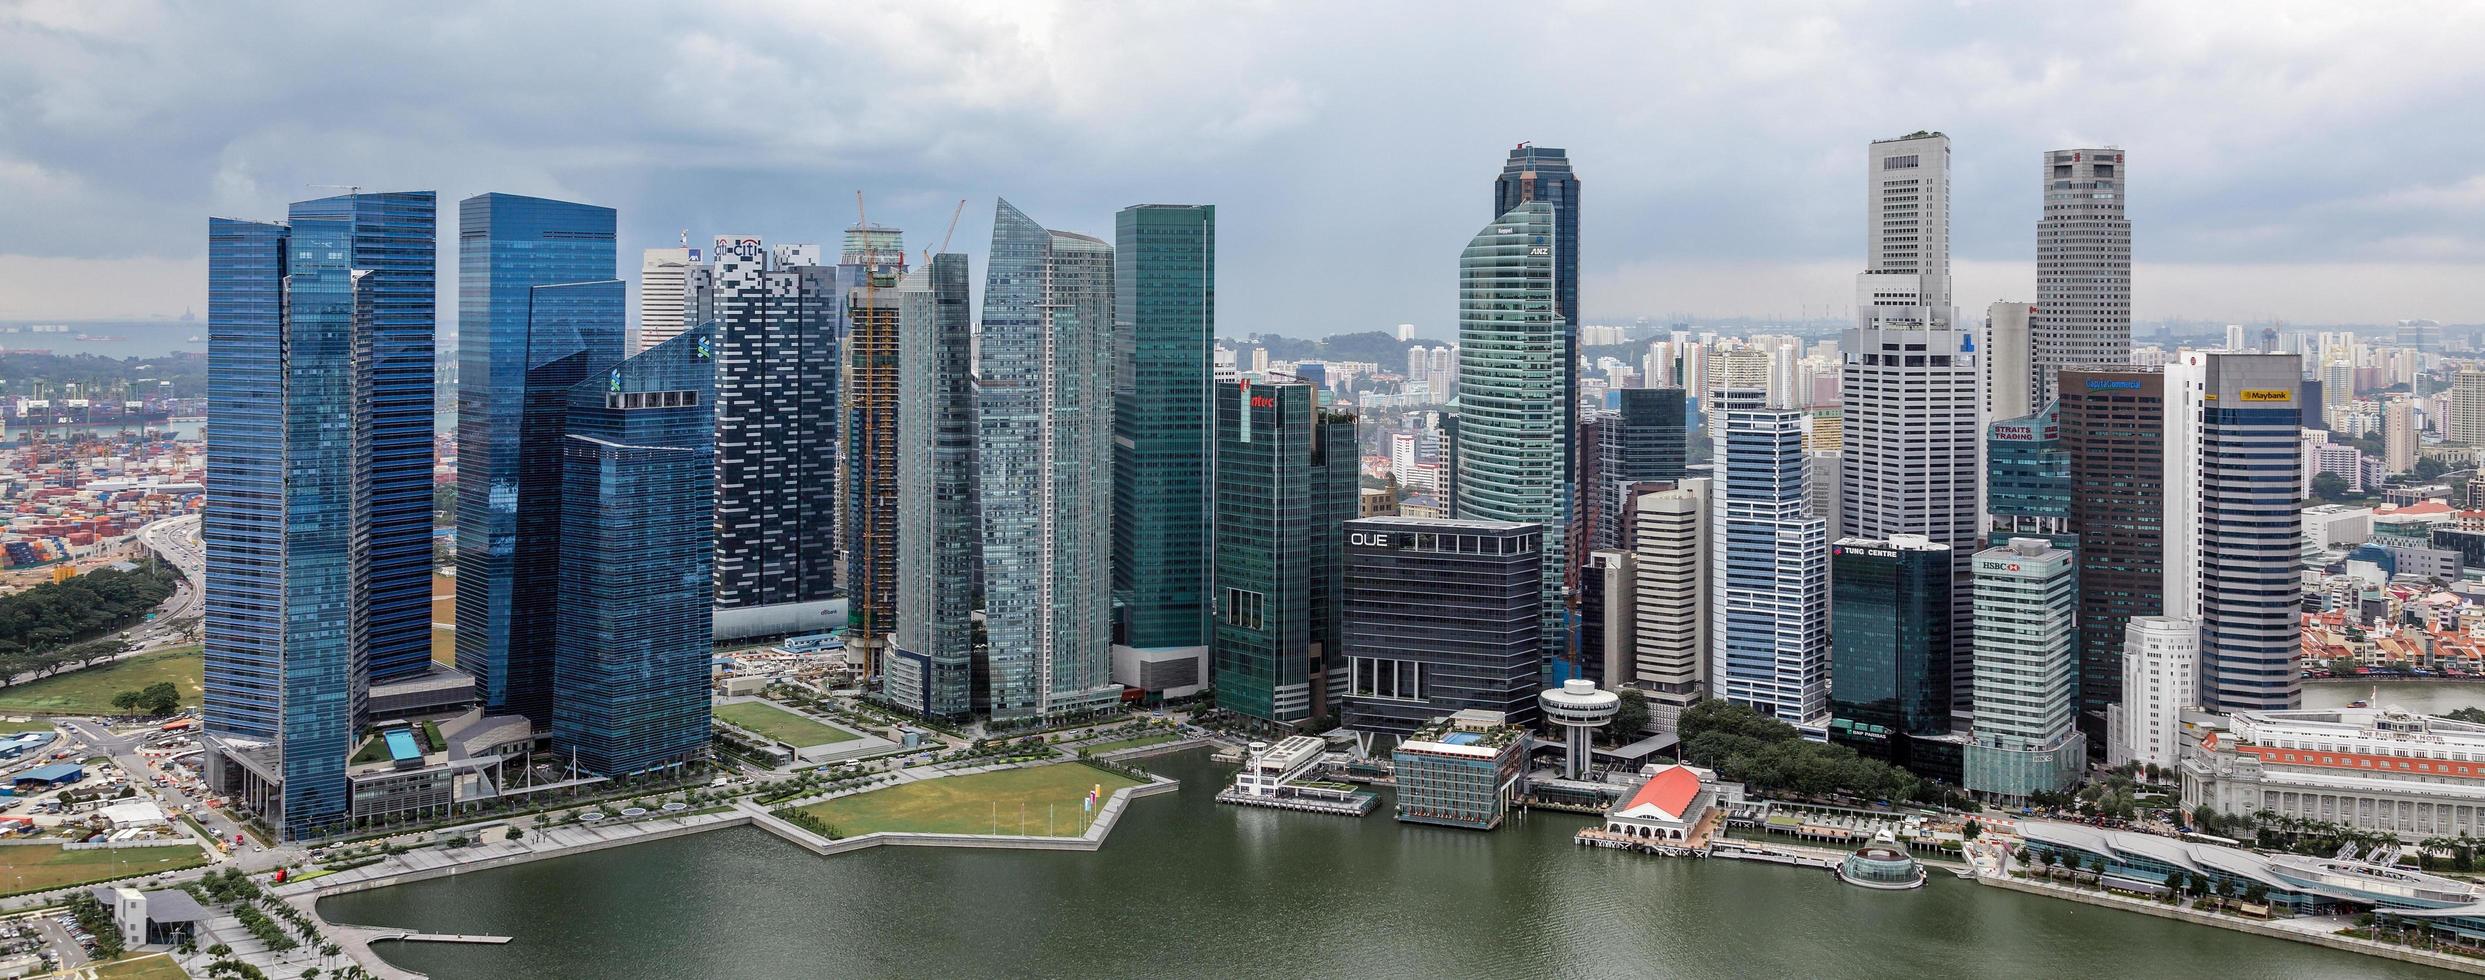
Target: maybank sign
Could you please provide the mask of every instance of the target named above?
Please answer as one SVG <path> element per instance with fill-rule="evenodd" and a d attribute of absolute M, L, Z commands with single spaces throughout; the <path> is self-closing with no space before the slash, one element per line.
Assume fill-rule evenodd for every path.
<path fill-rule="evenodd" d="M 2238 400 L 2246 402 L 2280 403 L 2291 402 L 2294 394 L 2292 389 L 2243 389 L 2238 392 Z"/>

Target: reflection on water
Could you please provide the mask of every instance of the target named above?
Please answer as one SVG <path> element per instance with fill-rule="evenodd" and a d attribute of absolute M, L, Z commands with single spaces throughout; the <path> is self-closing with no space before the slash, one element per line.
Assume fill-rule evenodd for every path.
<path fill-rule="evenodd" d="M 2096 976 L 2100 956 L 2115 955 L 2116 978 L 2231 976 L 2343 977 L 2422 976 L 2427 971 L 2319 948 L 2000 891 L 1939 875 L 1923 890 L 1894 894 L 1843 886 L 1821 872 L 1720 861 L 1671 861 L 1571 845 L 1586 817 L 1535 813 L 1492 834 L 1395 824 L 1385 809 L 1362 819 L 1217 806 L 1211 798 L 1231 772 L 1192 751 L 1146 763 L 1185 782 L 1181 793 L 1138 801 L 1102 850 L 1089 854 L 894 848 L 817 859 L 755 829 L 722 831 L 328 899 L 321 910 L 335 921 L 516 937 L 507 947 L 382 944 L 391 961 L 438 978 L 795 977 L 1532 977 L 1536 976 L 1984 978 Z"/>
<path fill-rule="evenodd" d="M 2356 700 L 2367 700 L 2373 708 L 2397 705 L 2410 711 L 2425 714 L 2441 714 L 2464 707 L 2485 707 L 2485 680 L 2399 680 L 2378 682 L 2367 680 L 2324 680 L 2304 682 L 2302 702 L 2305 708 L 2341 708 Z"/>

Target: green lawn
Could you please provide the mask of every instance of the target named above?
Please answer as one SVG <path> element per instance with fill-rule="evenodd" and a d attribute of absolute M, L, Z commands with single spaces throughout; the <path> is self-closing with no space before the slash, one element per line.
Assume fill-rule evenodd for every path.
<path fill-rule="evenodd" d="M 24 844 L 0 847 L 0 890 L 13 895 L 117 878 L 124 875 L 179 870 L 205 865 L 205 856 L 197 846 L 184 844 L 155 847 L 105 848 L 67 852 L 58 845 Z"/>
<path fill-rule="evenodd" d="M 1177 733 L 1167 732 L 1159 732 L 1107 742 L 1084 746 L 1090 752 L 1096 754 L 1163 743 L 1173 741 L 1180 737 Z"/>
<path fill-rule="evenodd" d="M 29 721 L 17 722 L 0 720 L 0 735 L 10 735 L 28 732 L 53 730 L 54 726 L 50 719 L 37 718 Z"/>
<path fill-rule="evenodd" d="M 103 964 L 96 968 L 96 980 L 188 980 L 189 975 L 179 967 L 171 956 L 159 953 Z"/>
<path fill-rule="evenodd" d="M 764 701 L 750 701 L 716 706 L 713 713 L 718 719 L 766 737 L 797 747 L 807 747 L 853 740 L 859 735 L 815 721 Z"/>
<path fill-rule="evenodd" d="M 1092 786 L 1102 785 L 1104 799 L 1120 788 L 1138 785 L 1140 781 L 1082 764 L 1059 764 L 933 779 L 832 800 L 804 808 L 845 837 L 884 831 L 978 834 L 989 833 L 1076 836 L 1088 828 L 1081 801 Z"/>
<path fill-rule="evenodd" d="M 0 690 L 0 712 L 39 714 L 95 715 L 116 713 L 111 698 L 123 691 L 138 690 L 161 681 L 172 681 L 180 689 L 183 707 L 199 706 L 203 692 L 203 656 L 199 647 L 192 645 L 62 674 Z"/>

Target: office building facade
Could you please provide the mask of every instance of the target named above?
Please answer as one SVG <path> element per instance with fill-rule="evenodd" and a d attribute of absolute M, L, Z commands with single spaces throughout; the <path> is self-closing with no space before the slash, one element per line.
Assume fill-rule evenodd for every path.
<path fill-rule="evenodd" d="M 2170 418 L 2166 459 L 2165 614 L 2199 621 L 2203 704 L 2215 710 L 2290 710 L 2298 705 L 2301 683 L 2293 662 L 2301 638 L 2301 560 L 2299 359 L 2298 355 L 2187 351 L 2165 369 Z"/>
<path fill-rule="evenodd" d="M 975 589 L 981 552 L 976 486 L 977 417 L 969 263 L 963 254 L 942 253 L 908 274 L 900 286 L 900 362 L 898 430 L 909 445 L 898 457 L 897 622 L 893 654 L 885 660 L 884 694 L 898 706 L 933 718 L 963 718 L 974 711 L 972 680 L 976 654 Z"/>
<path fill-rule="evenodd" d="M 2126 625 L 2136 617 L 2167 615 L 2164 577 L 2168 539 L 2165 460 L 2167 424 L 2165 379 L 2160 370 L 2134 367 L 2096 366 L 2064 369 L 2058 379 L 2061 446 L 2068 460 L 2071 487 L 2068 531 L 2079 540 L 2079 708 L 2083 730 L 2092 733 L 2092 744 L 2103 739 L 2106 708 L 2122 700 L 2122 667 Z"/>
<path fill-rule="evenodd" d="M 1603 431 L 1598 442 L 1597 479 L 1582 496 L 1593 501 L 1593 549 L 1625 548 L 1630 545 L 1624 522 L 1625 488 L 1638 483 L 1680 481 L 1684 476 L 1688 455 L 1684 391 L 1679 388 L 1618 389 L 1607 394 L 1613 409 L 1602 418 Z"/>
<path fill-rule="evenodd" d="M 1568 572 L 1568 536 L 1572 504 L 1575 366 L 1567 354 L 1574 330 L 1558 306 L 1556 272 L 1566 243 L 1559 238 L 1557 209 L 1541 199 L 1509 211 L 1473 237 L 1460 259 L 1459 412 L 1452 443 L 1454 492 L 1451 514 L 1460 519 L 1525 523 L 1538 526 L 1547 539 L 1537 552 L 1544 564 L 1543 639 L 1548 667 L 1557 658 L 1566 632 L 1561 591 Z"/>
<path fill-rule="evenodd" d="M 555 648 L 565 503 L 565 420 L 573 387 L 608 370 L 624 356 L 625 286 L 616 276 L 615 212 L 610 208 L 505 194 L 483 194 L 460 202 L 459 281 L 460 331 L 457 665 L 476 679 L 477 693 L 490 712 L 523 714 L 540 727 L 552 723 Z"/>
<path fill-rule="evenodd" d="M 643 249 L 640 274 L 639 321 L 632 352 L 641 352 L 651 349 L 692 326 L 701 312 L 694 307 L 694 282 L 702 278 L 701 250 L 685 246 Z"/>
<path fill-rule="evenodd" d="M 1984 344 L 1987 391 L 1987 417 L 1994 420 L 2015 419 L 2034 413 L 2044 402 L 2051 379 L 2043 378 L 2033 360 L 2031 322 L 2037 307 L 2021 301 L 2001 301 L 1990 304 L 1985 317 Z"/>
<path fill-rule="evenodd" d="M 838 445 L 843 300 L 836 269 L 814 244 L 782 244 L 772 247 L 751 236 L 718 236 L 710 253 L 709 294 L 694 301 L 716 321 L 716 553 L 713 578 L 719 634 L 806 633 L 842 626 L 842 618 L 832 619 L 840 500 L 835 479 L 842 457 Z"/>
<path fill-rule="evenodd" d="M 2042 156 L 2043 213 L 2037 226 L 2037 297 L 2030 333 L 2040 399 L 2054 397 L 2061 368 L 2128 363 L 2131 352 L 2130 304 L 2131 226 L 2127 216 L 2125 153 L 2113 148 L 2050 150 Z"/>
<path fill-rule="evenodd" d="M 552 751 L 587 773 L 616 777 L 666 772 L 705 758 L 709 749 L 714 480 L 714 325 L 704 323 L 578 383 L 568 391 L 561 461 L 562 483 L 550 727 Z"/>
<path fill-rule="evenodd" d="M 1292 724 L 1327 714 L 1329 660 L 1338 653 L 1341 624 L 1340 534 L 1344 522 L 1356 518 L 1358 457 L 1354 416 L 1321 409 L 1315 386 L 1299 382 L 1252 382 L 1240 379 L 1217 384 L 1213 535 L 1215 596 L 1212 641 L 1213 682 L 1219 707 L 1271 723 Z"/>
<path fill-rule="evenodd" d="M 2171 769 L 2182 759 L 2181 714 L 2197 703 L 2199 669 L 2197 625 L 2192 620 L 2169 617 L 2133 616 L 2126 624 L 2122 681 L 2123 699 L 2108 708 L 2110 743 L 2106 759 L 2109 765 L 2142 764 Z"/>
<path fill-rule="evenodd" d="M 1710 516 L 1712 481 L 1706 477 L 1682 480 L 1670 489 L 1637 491 L 1627 517 L 1632 532 L 1628 566 L 1633 575 L 1631 590 L 1630 656 L 1626 662 L 1608 663 L 1605 673 L 1608 687 L 1641 689 L 1648 697 L 1651 725 L 1661 732 L 1674 732 L 1680 713 L 1706 696 L 1709 634 Z"/>
<path fill-rule="evenodd" d="M 1112 246 L 1091 236 L 1047 230 L 1004 200 L 997 203 L 979 340 L 977 461 L 984 548 L 985 607 L 988 627 L 986 713 L 998 718 L 1052 717 L 1107 707 L 1119 698 L 1120 688 L 1110 682 L 1110 549 L 1112 519 L 1112 328 L 1114 257 Z"/>
<path fill-rule="evenodd" d="M 1538 526 L 1513 522 L 1397 517 L 1354 520 L 1344 527 L 1342 646 L 1348 673 L 1342 724 L 1359 732 L 1405 735 L 1443 714 L 1471 708 L 1503 713 L 1513 724 L 1534 724 L 1541 649 L 1544 531 Z"/>
<path fill-rule="evenodd" d="M 207 437 L 209 503 L 201 530 L 205 549 L 205 728 L 208 780 L 227 793 L 243 784 L 247 767 L 278 790 L 255 795 L 263 817 L 290 839 L 340 827 L 351 809 L 344 765 L 365 717 L 370 677 L 383 666 L 404 674 L 428 661 L 429 488 L 435 198 L 429 191 L 354 195 L 296 203 L 284 222 L 209 220 L 209 411 L 220 421 Z M 409 568 L 402 553 L 410 510 L 420 549 Z M 403 609 L 409 588 L 416 593 L 411 624 Z"/>
<path fill-rule="evenodd" d="M 1139 674 L 1158 674 L 1160 682 L 1189 677 L 1173 689 L 1194 687 L 1196 674 L 1183 675 L 1179 665 L 1207 660 L 1212 616 L 1208 600 L 1212 498 L 1207 460 L 1212 449 L 1211 365 L 1215 323 L 1215 207 L 1206 205 L 1141 205 L 1117 211 L 1114 257 L 1114 425 L 1112 590 L 1119 609 L 1114 659 L 1134 669 L 1116 672 L 1119 683 L 1154 691 Z"/>
<path fill-rule="evenodd" d="M 1820 725 L 1826 721 L 1829 687 L 1829 545 L 1826 522 L 1808 511 L 1804 491 L 1803 412 L 1752 409 L 1723 412 L 1723 441 L 1711 520 L 1710 686 L 1712 695 L 1746 705 L 1792 725 Z"/>
<path fill-rule="evenodd" d="M 1839 531 L 1846 536 L 1881 540 L 1917 534 L 1953 549 L 1953 637 L 1962 650 L 1973 630 L 1969 614 L 1969 556 L 1978 545 L 1983 418 L 1982 357 L 1975 332 L 1955 324 L 1948 246 L 1950 140 L 1939 133 L 1921 133 L 1871 144 L 1868 156 L 1868 265 L 1857 279 L 1858 326 L 1842 337 Z M 1963 714 L 1971 700 L 1971 656 L 1953 656 L 1952 710 Z"/>
<path fill-rule="evenodd" d="M 1986 431 L 1986 514 L 1989 527 L 1998 532 L 2047 536 L 2064 534 L 2069 523 L 2073 485 L 2068 452 L 2063 448 L 2058 407 L 2049 403 L 2033 414 L 1994 422 Z"/>
<path fill-rule="evenodd" d="M 1949 548 L 1919 536 L 1902 536 L 1888 541 L 1846 538 L 1832 545 L 1830 739 L 1866 755 L 1904 766 L 1909 762 L 1910 739 L 1946 734 L 1950 726 L 1951 589 Z"/>
<path fill-rule="evenodd" d="M 2085 738 L 2074 725 L 2076 660 L 2073 645 L 2077 603 L 2076 562 L 2072 553 L 2040 538 L 2013 538 L 2004 546 L 1986 550 L 1975 556 L 1975 615 L 1987 627 L 1976 632 L 1974 736 L 1966 750 L 1963 783 L 1968 792 L 2015 801 L 2039 792 L 2060 792 L 2078 783 L 2085 764 Z"/>

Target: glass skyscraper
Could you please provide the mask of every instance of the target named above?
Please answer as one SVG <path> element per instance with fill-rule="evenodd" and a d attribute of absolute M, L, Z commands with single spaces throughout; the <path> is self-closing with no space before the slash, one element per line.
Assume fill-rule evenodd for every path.
<path fill-rule="evenodd" d="M 1205 462 L 1210 452 L 1210 385 L 1215 316 L 1215 207 L 1207 205 L 1142 205 L 1122 209 L 1116 216 L 1114 332 L 1114 431 L 1112 589 L 1121 611 L 1117 644 L 1154 652 L 1141 660 L 1201 655 L 1209 642 L 1208 609 L 1210 492 Z"/>
<path fill-rule="evenodd" d="M 610 208 L 505 194 L 482 194 L 460 202 L 459 362 L 458 667 L 476 678 L 478 694 L 490 712 L 524 715 L 541 727 L 553 721 L 554 654 L 565 503 L 564 434 L 572 387 L 620 362 L 624 352 L 625 286 L 616 276 L 615 212 Z"/>
<path fill-rule="evenodd" d="M 979 342 L 977 459 L 984 551 L 987 648 L 985 711 L 997 718 L 1052 717 L 1110 706 L 1121 690 L 1110 682 L 1109 553 L 1112 537 L 1112 372 L 1113 246 L 1090 236 L 1046 230 L 1003 199 L 997 202 Z"/>
<path fill-rule="evenodd" d="M 1789 724 L 1812 725 L 1825 720 L 1829 690 L 1829 558 L 1826 520 L 1809 511 L 1805 495 L 1804 412 L 1789 410 L 1732 409 L 1724 412 L 1719 478 L 1712 500 L 1711 690 L 1717 697 L 1744 704 Z"/>
<path fill-rule="evenodd" d="M 1598 436 L 1597 485 L 1589 488 L 1595 517 L 1594 537 L 1587 550 L 1603 550 L 1629 547 L 1622 521 L 1624 488 L 1636 483 L 1677 481 L 1683 478 L 1688 459 L 1685 391 L 1679 388 L 1618 389 L 1607 394 L 1611 408 L 1602 420 Z"/>
<path fill-rule="evenodd" d="M 351 224 L 348 264 L 364 274 L 357 288 L 370 305 L 366 450 L 370 481 L 366 538 L 369 565 L 364 627 L 371 678 L 382 681 L 420 675 L 431 665 L 432 497 L 436 342 L 437 195 L 426 191 L 344 195 L 293 203 L 289 217 L 296 222 L 314 218 L 342 220 Z"/>
<path fill-rule="evenodd" d="M 1340 524 L 1357 516 L 1359 461 L 1354 416 L 1320 409 L 1317 386 L 1300 382 L 1254 383 L 1242 379 L 1217 382 L 1214 539 L 1216 599 L 1212 649 L 1213 677 L 1219 707 L 1281 725 L 1299 722 L 1327 713 L 1329 658 L 1340 656 Z"/>
<path fill-rule="evenodd" d="M 1548 664 L 1565 638 L 1562 597 L 1572 496 L 1575 401 L 1572 388 L 1571 326 L 1556 303 L 1557 254 L 1569 245 L 1558 236 L 1556 208 L 1537 200 L 1513 209 L 1473 237 L 1460 259 L 1459 392 L 1453 452 L 1454 518 L 1534 523 L 1546 536 L 1539 553 L 1545 576 L 1542 632 Z"/>
<path fill-rule="evenodd" d="M 2012 533 L 2039 536 L 2063 534 L 2069 523 L 2072 504 L 2071 458 L 2062 445 L 2059 407 L 2050 401 L 2034 414 L 1995 422 L 1987 428 L 1987 514 L 1993 529 L 2006 537 Z"/>
<path fill-rule="evenodd" d="M 904 277 L 899 292 L 901 330 L 898 428 L 909 448 L 898 455 L 897 612 L 894 650 L 884 663 L 884 694 L 900 707 L 933 717 L 958 718 L 973 713 L 972 680 L 975 653 L 974 592 L 982 546 L 976 499 L 977 398 L 972 354 L 973 332 L 968 258 L 944 252 Z"/>
<path fill-rule="evenodd" d="M 563 501 L 557 559 L 558 613 L 553 622 L 552 749 L 587 772 L 616 777 L 665 769 L 704 757 L 709 743 L 709 669 L 713 649 L 711 591 L 714 479 L 713 324 L 700 324 L 570 387 L 559 463 Z"/>
<path fill-rule="evenodd" d="M 1905 766 L 1910 738 L 1944 734 L 1950 725 L 1951 594 L 1951 549 L 1919 536 L 1900 536 L 1889 541 L 1845 538 L 1831 547 L 1831 620 L 1830 739 L 1871 756 Z"/>
<path fill-rule="evenodd" d="M 719 632 L 740 635 L 812 631 L 841 625 L 843 620 L 821 621 L 837 594 L 835 560 L 839 548 L 837 487 L 842 297 L 835 267 L 811 244 L 781 244 L 770 248 L 751 236 L 716 237 L 707 289 L 695 304 L 716 321 L 717 538 L 714 581 Z"/>
<path fill-rule="evenodd" d="M 1347 661 L 1342 725 L 1355 731 L 1407 735 L 1444 715 L 1472 707 L 1502 713 L 1514 724 L 1533 727 L 1540 713 L 1537 696 L 1541 654 L 1544 531 L 1536 526 L 1506 522 L 1377 516 L 1347 522 L 1344 527 L 1342 652 Z"/>
<path fill-rule="evenodd" d="M 277 789 L 264 795 L 260 814 L 291 839 L 343 824 L 350 806 L 344 766 L 363 719 L 376 652 L 406 642 L 402 601 L 408 585 L 399 538 L 411 495 L 428 525 L 428 479 L 406 480 L 411 467 L 428 474 L 433 194 L 410 192 L 323 199 L 295 205 L 289 224 L 211 218 L 209 226 L 209 411 L 220 420 L 207 435 L 209 504 L 205 512 L 205 721 L 208 778 L 228 793 L 247 780 Z M 428 531 L 410 586 L 427 595 Z M 421 416 L 422 446 L 409 449 L 406 425 Z M 428 612 L 415 626 L 421 643 L 428 644 Z"/>
<path fill-rule="evenodd" d="M 1568 434 L 1576 431 L 1579 423 L 1577 330 L 1581 320 L 1579 301 L 1579 243 L 1581 184 L 1564 149 L 1521 143 L 1511 150 L 1494 184 L 1493 216 L 1502 216 L 1531 203 L 1541 203 L 1548 209 L 1554 244 L 1550 282 L 1553 311 L 1560 320 L 1560 361 L 1563 366 L 1562 443 L 1566 454 L 1574 451 Z M 1576 457 L 1565 458 L 1565 473 L 1577 473 Z"/>

